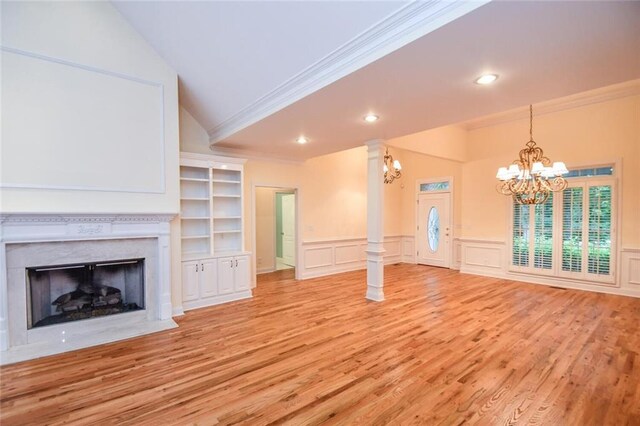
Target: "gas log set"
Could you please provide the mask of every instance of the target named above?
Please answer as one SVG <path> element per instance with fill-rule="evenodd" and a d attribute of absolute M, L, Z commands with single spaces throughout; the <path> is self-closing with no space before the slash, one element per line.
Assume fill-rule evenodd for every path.
<path fill-rule="evenodd" d="M 142 309 L 135 303 L 123 303 L 121 291 L 117 288 L 100 284 L 93 284 L 81 283 L 76 290 L 63 294 L 54 301 L 52 303 L 61 314 L 48 316 L 37 323 L 33 326 L 39 326 L 55 324 L 70 321 Z"/>
<path fill-rule="evenodd" d="M 28 328 L 44 326 L 144 309 L 144 259 L 129 259 L 94 263 L 59 265 L 27 268 L 27 286 L 29 294 L 28 311 Z"/>
<path fill-rule="evenodd" d="M 76 290 L 62 295 L 51 304 L 57 306 L 56 311 L 61 312 L 70 312 L 79 311 L 87 307 L 93 306 L 95 308 L 110 305 L 115 305 L 121 303 L 122 298 L 120 290 L 114 287 L 103 285 L 80 284 Z"/>

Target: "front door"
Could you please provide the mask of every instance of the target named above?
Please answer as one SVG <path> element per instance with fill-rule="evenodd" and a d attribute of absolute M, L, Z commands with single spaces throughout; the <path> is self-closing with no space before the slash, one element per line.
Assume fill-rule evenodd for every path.
<path fill-rule="evenodd" d="M 451 255 L 450 242 L 451 226 L 450 197 L 450 193 L 435 193 L 433 194 L 420 194 L 418 201 L 418 225 L 417 230 L 418 236 L 417 240 L 418 244 L 418 249 L 417 262 L 421 264 L 444 267 L 450 267 L 450 259 Z"/>

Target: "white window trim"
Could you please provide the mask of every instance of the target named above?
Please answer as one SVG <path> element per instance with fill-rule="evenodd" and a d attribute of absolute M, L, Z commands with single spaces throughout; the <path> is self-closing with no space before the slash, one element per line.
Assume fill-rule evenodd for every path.
<path fill-rule="evenodd" d="M 532 267 L 519 267 L 513 265 L 513 197 L 506 197 L 507 219 L 506 248 L 507 272 L 531 277 L 542 276 L 547 276 L 579 282 L 619 287 L 618 278 L 620 274 L 618 260 L 621 252 L 619 229 L 620 231 L 622 204 L 622 184 L 621 180 L 622 172 L 622 158 L 617 160 L 599 163 L 572 164 L 567 166 L 570 170 L 578 169 L 613 166 L 613 174 L 585 177 L 578 177 L 567 179 L 568 187 L 575 186 L 582 186 L 588 183 L 600 183 L 611 184 L 613 193 L 611 242 L 610 270 L 612 274 L 605 276 L 600 276 L 583 271 L 580 278 L 576 274 L 563 272 L 561 268 L 562 230 L 562 213 L 560 207 L 560 201 L 561 193 L 553 193 L 553 213 L 554 217 L 553 234 L 554 244 L 551 270 L 536 269 Z"/>
<path fill-rule="evenodd" d="M 569 181 L 568 187 L 583 187 L 583 209 L 588 206 L 588 189 L 590 186 L 605 185 L 611 185 L 612 191 L 612 223 L 611 236 L 610 275 L 604 275 L 592 274 L 588 272 L 588 250 L 583 250 L 582 257 L 582 269 L 581 273 L 563 271 L 559 264 L 558 271 L 558 276 L 565 278 L 593 282 L 614 283 L 617 269 L 618 235 L 617 231 L 619 227 L 617 221 L 619 208 L 618 203 L 616 179 L 612 176 L 593 176 L 595 177 L 577 178 L 573 178 Z M 582 233 L 588 239 L 588 221 L 584 221 Z M 560 218 L 559 225 L 561 230 L 562 224 L 562 219 Z M 561 238 L 559 242 L 559 250 L 561 250 Z M 556 225 L 554 221 L 554 230 Z"/>

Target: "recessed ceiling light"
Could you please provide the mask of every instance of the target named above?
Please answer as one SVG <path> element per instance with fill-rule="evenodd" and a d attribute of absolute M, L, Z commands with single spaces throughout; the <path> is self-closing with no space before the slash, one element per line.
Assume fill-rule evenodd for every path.
<path fill-rule="evenodd" d="M 372 123 L 378 120 L 379 118 L 379 116 L 373 114 L 369 114 L 364 117 L 365 122 Z"/>
<path fill-rule="evenodd" d="M 306 144 L 309 140 L 304 136 L 299 136 L 296 140 L 297 143 L 300 144 Z"/>
<path fill-rule="evenodd" d="M 490 84 L 494 82 L 498 79 L 498 75 L 496 74 L 483 74 L 475 80 L 475 83 L 478 84 L 482 85 L 486 85 Z"/>

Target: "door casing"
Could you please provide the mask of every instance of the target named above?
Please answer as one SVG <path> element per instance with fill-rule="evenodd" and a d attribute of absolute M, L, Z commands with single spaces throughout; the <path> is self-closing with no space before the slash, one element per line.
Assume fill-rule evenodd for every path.
<path fill-rule="evenodd" d="M 416 180 L 415 205 L 415 249 L 414 253 L 415 257 L 415 263 L 420 263 L 418 256 L 418 248 L 420 243 L 419 239 L 423 230 L 417 228 L 420 224 L 419 203 L 419 197 L 423 194 L 436 194 L 449 193 L 449 217 L 450 221 L 449 232 L 442 232 L 441 243 L 446 238 L 448 261 L 447 268 L 453 268 L 455 263 L 454 258 L 454 208 L 454 179 L 451 175 L 445 177 L 441 177 L 421 179 Z M 422 184 L 424 184 L 447 181 L 449 185 L 447 190 L 421 191 L 420 189 Z"/>

